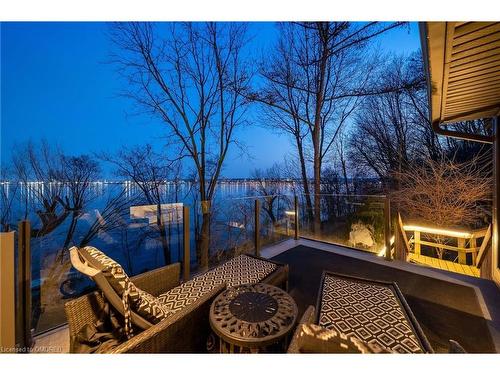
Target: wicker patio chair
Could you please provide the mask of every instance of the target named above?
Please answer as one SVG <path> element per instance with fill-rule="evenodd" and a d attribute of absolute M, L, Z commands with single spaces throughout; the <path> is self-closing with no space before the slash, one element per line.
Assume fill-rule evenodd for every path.
<path fill-rule="evenodd" d="M 394 283 L 364 279 L 325 271 L 322 276 L 320 289 L 317 300 L 316 307 L 309 306 L 302 317 L 292 339 L 288 349 L 289 353 L 310 352 L 312 339 L 306 336 L 315 336 L 318 341 L 316 347 L 320 353 L 336 346 L 328 345 L 320 341 L 334 341 L 337 346 L 353 349 L 360 342 L 364 345 L 364 349 L 356 352 L 365 353 L 389 352 L 412 353 L 434 353 L 432 348 L 414 316 L 398 286 Z M 328 335 L 328 330 L 337 334 Z M 306 345 L 310 346 L 308 350 L 303 350 Z"/>
<path fill-rule="evenodd" d="M 189 303 L 183 304 L 171 315 L 156 324 L 151 323 L 133 311 L 129 315 L 137 334 L 113 349 L 108 353 L 125 353 L 129 352 L 150 353 L 183 352 L 194 353 L 206 351 L 206 340 L 210 333 L 209 316 L 209 309 L 212 301 L 226 286 L 222 279 L 195 298 L 190 298 Z M 82 328 L 88 324 L 93 324 L 99 320 L 106 303 L 111 304 L 116 312 L 124 316 L 123 304 L 120 297 L 99 270 L 93 268 L 76 248 L 71 248 L 70 255 L 73 266 L 79 271 L 92 278 L 100 290 L 75 299 L 65 304 L 65 310 L 69 326 L 70 336 L 70 351 L 74 351 L 75 341 Z M 218 266 L 196 277 L 184 284 L 180 284 L 180 264 L 176 263 L 130 278 L 131 282 L 138 288 L 156 297 L 167 295 L 183 295 L 190 282 L 203 283 L 203 277 L 218 268 Z M 257 257 L 251 257 L 274 264 L 274 270 L 258 282 L 263 282 L 287 288 L 288 279 L 288 266 L 280 263 Z"/>

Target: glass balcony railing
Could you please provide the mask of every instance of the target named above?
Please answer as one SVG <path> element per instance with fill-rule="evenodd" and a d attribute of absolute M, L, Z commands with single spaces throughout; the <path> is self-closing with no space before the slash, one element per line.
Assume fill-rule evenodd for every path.
<path fill-rule="evenodd" d="M 133 276 L 171 263 L 180 262 L 184 280 L 202 272 L 203 234 L 208 238 L 208 267 L 214 267 L 240 254 L 259 254 L 266 247 L 295 237 L 297 228 L 301 237 L 311 238 L 379 254 L 384 246 L 384 198 L 375 196 L 349 196 L 326 194 L 319 196 L 321 211 L 319 223 L 314 222 L 314 196 L 294 195 L 290 190 L 287 194 L 265 195 L 252 195 L 251 186 L 246 194 L 239 190 L 230 196 L 231 191 L 225 191 L 214 199 L 210 205 L 202 205 L 187 194 L 181 194 L 168 184 L 161 188 L 161 204 L 151 204 L 135 185 L 128 183 L 105 184 L 95 183 L 88 187 L 86 201 L 82 208 L 76 209 L 60 197 L 71 196 L 64 186 L 50 183 L 22 186 L 16 190 L 15 204 L 11 207 L 9 226 L 17 232 L 19 238 L 29 240 L 31 271 L 31 301 L 30 305 L 31 329 L 37 334 L 65 323 L 64 304 L 71 299 L 92 291 L 95 286 L 89 278 L 72 268 L 68 250 L 72 246 L 94 246 L 121 264 L 129 276 Z M 209 226 L 204 227 L 202 209 L 210 214 Z M 22 220 L 29 225 L 28 233 L 20 233 Z"/>
<path fill-rule="evenodd" d="M 377 254 L 383 253 L 385 246 L 385 226 L 386 214 L 384 210 L 385 196 L 361 195 L 349 195 L 321 194 L 318 198 L 320 202 L 320 220 L 314 220 L 314 209 L 315 199 L 314 195 L 299 195 L 299 216 L 300 236 L 308 238 L 345 246 Z"/>
<path fill-rule="evenodd" d="M 125 198 L 121 201 L 113 200 L 101 207 L 75 213 L 74 217 L 67 218 L 58 226 L 48 233 L 40 234 L 36 231 L 38 224 L 35 218 L 31 224 L 31 242 L 32 328 L 36 334 L 65 323 L 64 304 L 70 299 L 75 298 L 93 290 L 94 284 L 89 278 L 72 268 L 69 258 L 69 247 L 74 246 L 94 246 L 119 263 L 128 275 L 133 276 L 178 261 L 183 261 L 183 205 L 179 203 L 164 203 L 160 205 L 151 205 Z"/>
<path fill-rule="evenodd" d="M 213 267 L 241 254 L 258 254 L 256 247 L 268 246 L 293 236 L 291 224 L 289 217 L 293 198 L 281 195 L 273 196 L 251 196 L 226 199 L 222 202 L 215 202 L 211 215 L 209 261 L 209 266 Z"/>

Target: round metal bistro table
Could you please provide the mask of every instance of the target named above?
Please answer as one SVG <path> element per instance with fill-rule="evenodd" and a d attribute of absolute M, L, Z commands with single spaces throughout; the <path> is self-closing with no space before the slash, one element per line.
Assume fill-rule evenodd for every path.
<path fill-rule="evenodd" d="M 267 284 L 257 284 L 253 285 L 244 285 L 227 289 L 223 292 L 213 301 L 210 311 L 210 323 L 213 330 L 220 340 L 220 353 L 240 353 L 247 352 L 256 353 L 264 348 L 279 342 L 288 334 L 295 325 L 298 313 L 297 305 L 290 295 L 281 289 Z"/>

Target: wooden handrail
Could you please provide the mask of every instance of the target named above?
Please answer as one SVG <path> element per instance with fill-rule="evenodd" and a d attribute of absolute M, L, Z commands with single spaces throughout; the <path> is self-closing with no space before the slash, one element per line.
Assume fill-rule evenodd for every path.
<path fill-rule="evenodd" d="M 473 265 L 478 265 L 484 258 L 487 244 L 491 237 L 491 225 L 487 228 L 468 232 L 457 231 L 438 228 L 429 228 L 416 225 L 404 225 L 398 212 L 398 221 L 400 230 L 404 240 L 409 250 L 410 244 L 414 244 L 414 250 L 415 254 L 420 254 L 420 249 L 421 245 L 428 246 L 444 250 L 456 251 L 458 254 L 458 263 L 466 264 L 466 254 L 472 254 L 472 261 Z M 433 234 L 451 238 L 456 238 L 458 242 L 456 246 L 423 240 L 421 238 L 421 233 L 429 234 Z M 414 236 L 409 241 L 406 236 L 406 231 L 414 232 Z M 477 247 L 477 239 L 484 237 L 481 247 Z"/>
<path fill-rule="evenodd" d="M 485 237 L 487 234 L 488 230 L 491 230 L 491 224 L 489 227 L 480 229 L 481 230 L 473 231 L 472 230 L 472 234 L 474 238 L 478 238 Z M 491 236 L 491 233 L 490 234 Z"/>
<path fill-rule="evenodd" d="M 422 245 L 424 245 L 455 251 L 461 251 L 467 253 L 474 253 L 476 252 L 481 248 L 477 247 L 462 247 L 437 243 L 423 240 L 419 240 L 418 243 Z M 410 238 L 409 243 L 416 243 L 415 239 L 411 239 Z"/>
<path fill-rule="evenodd" d="M 403 227 L 404 227 L 400 213 L 398 213 L 398 229 L 403 239 L 403 240 L 405 247 L 406 253 L 408 254 L 410 253 L 410 249 L 409 242 Z"/>
<path fill-rule="evenodd" d="M 479 268 L 484 260 L 487 249 L 489 249 L 488 244 L 490 242 L 491 236 L 491 224 L 490 224 L 487 229 L 484 238 L 480 247 L 479 250 L 476 261 L 476 266 Z"/>

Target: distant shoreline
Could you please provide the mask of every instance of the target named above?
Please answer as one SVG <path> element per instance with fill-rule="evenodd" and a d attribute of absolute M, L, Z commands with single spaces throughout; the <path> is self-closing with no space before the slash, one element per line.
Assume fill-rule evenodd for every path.
<path fill-rule="evenodd" d="M 218 184 L 239 183 L 255 183 L 264 181 L 268 181 L 284 183 L 302 183 L 302 179 L 281 179 L 265 178 L 261 179 L 243 178 L 228 178 L 224 179 L 219 179 Z M 135 182 L 128 180 L 104 180 L 100 181 L 92 181 L 91 184 L 124 184 L 128 183 L 132 184 Z M 176 180 L 168 180 L 160 181 L 160 183 L 168 184 L 183 183 L 196 183 L 199 181 L 191 179 L 178 179 Z M 379 178 L 371 177 L 349 177 L 347 181 L 379 181 Z M 0 185 L 14 183 L 17 181 L 9 180 L 4 180 L 0 181 Z M 27 184 L 33 184 L 48 183 L 43 181 L 28 181 Z M 55 182 L 47 182 L 50 183 L 65 183 L 61 181 Z M 20 184 L 24 184 L 24 182 L 19 181 Z M 311 178 L 310 180 L 311 184 L 313 181 Z"/>

